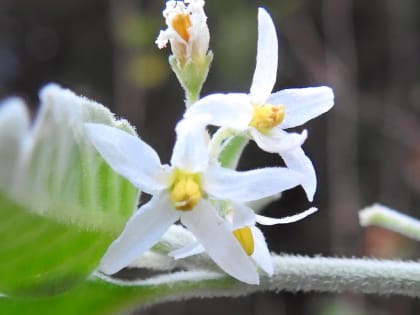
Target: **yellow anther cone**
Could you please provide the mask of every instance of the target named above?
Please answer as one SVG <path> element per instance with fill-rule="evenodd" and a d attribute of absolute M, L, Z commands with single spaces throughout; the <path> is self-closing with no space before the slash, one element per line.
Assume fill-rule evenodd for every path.
<path fill-rule="evenodd" d="M 249 125 L 255 128 L 261 132 L 266 132 L 278 125 L 283 121 L 285 114 L 285 105 L 278 105 L 278 106 L 266 104 L 267 105 L 254 106 L 254 110 L 252 119 Z"/>
<path fill-rule="evenodd" d="M 174 206 L 177 210 L 185 211 L 189 211 L 193 209 L 198 203 L 202 196 L 201 186 L 200 185 L 199 180 L 195 174 L 192 174 L 179 172 L 176 175 L 170 190 L 170 197 L 172 202 Z"/>
<path fill-rule="evenodd" d="M 234 235 L 241 245 L 244 250 L 248 256 L 252 255 L 254 251 L 254 241 L 250 227 L 245 227 L 234 230 L 233 233 Z"/>

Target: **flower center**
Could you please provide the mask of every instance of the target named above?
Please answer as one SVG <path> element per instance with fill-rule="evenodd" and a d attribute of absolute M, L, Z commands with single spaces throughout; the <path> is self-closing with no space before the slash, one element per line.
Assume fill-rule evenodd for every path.
<path fill-rule="evenodd" d="M 285 105 L 279 105 L 277 106 L 269 104 L 262 105 L 254 106 L 252 119 L 249 125 L 255 128 L 259 131 L 263 133 L 267 132 L 274 127 L 278 125 L 283 121 L 285 114 Z"/>
<path fill-rule="evenodd" d="M 172 20 L 172 26 L 175 31 L 187 42 L 189 41 L 190 35 L 188 30 L 191 26 L 191 22 L 189 14 L 183 14 L 179 13 L 174 16 Z"/>
<path fill-rule="evenodd" d="M 233 231 L 233 234 L 239 242 L 244 250 L 248 256 L 252 255 L 254 251 L 254 241 L 250 227 L 246 227 L 240 228 Z"/>
<path fill-rule="evenodd" d="M 193 209 L 197 204 L 202 197 L 201 182 L 201 178 L 200 174 L 194 173 L 185 172 L 180 170 L 175 170 L 173 177 L 172 184 L 170 187 L 170 198 L 174 207 L 178 210 L 183 211 L 189 211 Z"/>

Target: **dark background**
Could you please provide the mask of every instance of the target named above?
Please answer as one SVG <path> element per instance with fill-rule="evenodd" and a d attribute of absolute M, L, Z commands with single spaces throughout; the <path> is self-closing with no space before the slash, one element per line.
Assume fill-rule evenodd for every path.
<path fill-rule="evenodd" d="M 248 91 L 255 65 L 257 25 L 257 6 L 264 6 L 271 14 L 278 29 L 280 44 L 280 61 L 276 90 L 288 87 L 330 85 L 335 89 L 336 105 L 329 113 L 306 124 L 310 136 L 304 146 L 316 167 L 319 185 L 314 203 L 320 210 L 317 214 L 301 222 L 285 226 L 262 228 L 272 251 L 312 255 L 359 256 L 405 259 L 417 259 L 418 244 L 397 235 L 377 228 L 361 229 L 357 214 L 360 209 L 377 201 L 415 216 L 419 216 L 420 197 L 420 2 L 413 0 L 398 1 L 328 0 L 303 1 L 287 0 L 246 1 L 242 0 L 208 0 L 206 7 L 211 35 L 210 46 L 216 56 L 202 95 L 213 92 Z M 183 93 L 167 64 L 168 50 L 159 51 L 154 42 L 160 29 L 165 27 L 161 12 L 165 1 L 127 0 L 113 1 L 91 0 L 0 0 L 0 98 L 15 95 L 23 96 L 34 111 L 38 105 L 37 91 L 47 82 L 56 82 L 107 106 L 119 116 L 126 118 L 137 126 L 139 134 L 159 152 L 164 163 L 169 160 L 174 138 L 174 126 L 183 113 Z M 318 314 L 327 315 L 420 314 L 419 300 L 398 297 L 382 297 L 355 295 L 268 293 L 233 299 L 192 300 L 151 307 L 135 314 Z M 298 188 L 285 193 L 282 199 L 269 207 L 265 213 L 274 216 L 291 214 L 310 207 L 302 190 Z M 241 163 L 243 169 L 264 165 L 277 165 L 282 162 L 278 157 L 262 153 L 250 144 Z"/>

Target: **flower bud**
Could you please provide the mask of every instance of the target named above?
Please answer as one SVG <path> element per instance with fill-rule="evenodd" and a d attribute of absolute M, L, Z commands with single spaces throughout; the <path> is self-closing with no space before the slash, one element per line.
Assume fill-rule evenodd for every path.
<path fill-rule="evenodd" d="M 207 17 L 203 9 L 205 2 L 202 0 L 196 0 L 172 1 L 167 1 L 165 10 L 163 12 L 167 25 L 167 29 L 161 31 L 155 43 L 157 44 L 159 48 L 164 48 L 169 41 L 173 53 L 181 66 L 190 61 L 198 62 L 202 62 L 205 58 L 208 52 L 210 35 L 207 23 Z"/>

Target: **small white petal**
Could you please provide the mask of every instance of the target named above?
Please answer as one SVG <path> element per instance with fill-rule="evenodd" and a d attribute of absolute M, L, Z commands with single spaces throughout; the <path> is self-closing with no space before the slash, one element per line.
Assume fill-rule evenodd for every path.
<path fill-rule="evenodd" d="M 164 169 L 161 165 L 158 155 L 152 148 L 140 139 L 116 128 L 100 124 L 88 123 L 85 126 L 86 133 L 91 142 L 105 160 L 115 172 L 125 177 L 137 187 L 146 192 L 151 193 L 165 188 L 166 184 L 166 177 Z"/>
<path fill-rule="evenodd" d="M 184 119 L 179 122 L 176 128 L 177 138 L 173 151 L 171 159 L 171 166 L 194 172 L 198 172 L 203 170 L 208 165 L 208 150 L 209 136 L 205 128 L 205 123 L 199 119 L 189 120 Z"/>
<path fill-rule="evenodd" d="M 284 119 L 280 126 L 284 129 L 298 126 L 328 111 L 334 104 L 334 95 L 331 88 L 324 86 L 319 87 L 299 88 L 282 90 L 272 94 L 266 103 L 277 105 L 283 104 L 286 110 Z"/>
<path fill-rule="evenodd" d="M 187 119 L 194 119 L 199 116 L 209 124 L 219 126 L 228 127 L 237 130 L 243 130 L 247 129 L 250 121 L 251 121 L 253 113 L 253 108 L 251 104 L 249 96 L 247 94 L 239 93 L 230 93 L 228 94 L 213 94 L 206 96 L 195 103 L 187 110 L 184 116 Z"/>
<path fill-rule="evenodd" d="M 101 261 L 99 269 L 107 274 L 113 274 L 117 272 L 128 265 L 143 254 L 147 250 L 157 243 L 166 230 L 179 218 L 179 212 L 173 209 L 169 202 L 169 198 L 165 192 L 154 197 L 146 204 L 137 210 L 129 220 L 120 236 L 112 243 L 106 252 Z"/>
<path fill-rule="evenodd" d="M 233 235 L 228 223 L 219 216 L 214 208 L 207 201 L 203 200 L 191 211 L 182 213 L 181 217 L 181 221 L 194 235 L 203 246 L 210 257 L 222 270 L 239 280 L 249 284 L 259 284 L 259 279 L 256 268 L 250 259 L 243 250 L 239 243 Z"/>
<path fill-rule="evenodd" d="M 268 225 L 285 224 L 291 223 L 299 221 L 316 212 L 318 209 L 314 207 L 311 207 L 311 208 L 300 213 L 294 215 L 281 218 L 273 218 L 260 215 L 256 215 L 256 219 L 257 223 L 264 225 Z"/>
<path fill-rule="evenodd" d="M 175 259 L 180 259 L 184 258 L 203 253 L 205 250 L 203 246 L 200 243 L 196 242 L 191 244 L 172 251 L 167 254 Z"/>
<path fill-rule="evenodd" d="M 287 167 L 304 175 L 303 180 L 301 184 L 306 194 L 309 201 L 313 201 L 313 197 L 315 193 L 317 184 L 317 180 L 315 170 L 313 165 L 310 159 L 306 155 L 301 147 L 298 147 L 280 154 L 285 163 Z"/>
<path fill-rule="evenodd" d="M 187 11 L 190 13 L 191 27 L 189 28 L 190 36 L 188 43 L 191 47 L 190 48 L 192 55 L 205 56 L 208 50 L 209 45 L 210 35 L 209 30 L 207 24 L 207 17 L 203 9 L 204 1 L 190 1 L 188 7 Z"/>
<path fill-rule="evenodd" d="M 166 47 L 169 40 L 168 32 L 161 30 L 155 42 L 159 49 Z"/>
<path fill-rule="evenodd" d="M 250 91 L 252 102 L 259 104 L 264 104 L 270 95 L 275 83 L 276 79 L 278 64 L 278 43 L 277 36 L 274 24 L 269 14 L 263 8 L 259 8 L 258 13 L 258 40 L 257 49 L 256 68 L 254 73 Z"/>
<path fill-rule="evenodd" d="M 270 276 L 273 274 L 273 266 L 272 259 L 270 254 L 263 234 L 260 229 L 254 226 L 250 226 L 251 230 L 254 241 L 254 251 L 251 257 L 252 257 L 258 266 L 263 270 Z"/>
<path fill-rule="evenodd" d="M 259 199 L 276 194 L 283 191 L 294 187 L 298 185 L 302 182 L 302 174 L 286 168 L 278 167 L 274 167 L 258 169 L 248 171 L 240 172 L 230 169 L 213 166 L 208 168 L 204 174 L 203 179 L 204 189 L 208 194 L 217 198 L 228 200 L 245 202 Z"/>
<path fill-rule="evenodd" d="M 259 147 L 266 152 L 282 154 L 282 153 L 287 151 L 301 146 L 307 138 L 307 133 L 305 129 L 301 134 L 297 133 L 289 133 L 279 128 L 275 128 L 271 130 L 268 134 L 263 134 L 254 128 L 250 127 L 250 133 L 252 137 Z"/>
<path fill-rule="evenodd" d="M 237 203 L 233 202 L 231 204 L 232 207 L 234 212 L 232 226 L 233 224 L 233 229 L 236 229 L 241 228 L 245 226 L 251 226 L 255 225 L 255 212 L 249 207 L 241 203 Z"/>

